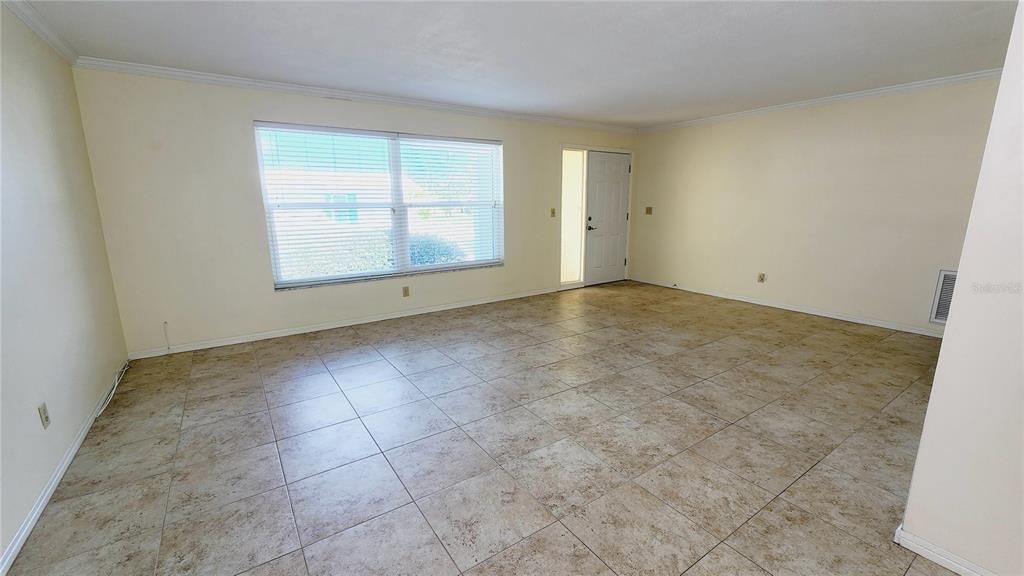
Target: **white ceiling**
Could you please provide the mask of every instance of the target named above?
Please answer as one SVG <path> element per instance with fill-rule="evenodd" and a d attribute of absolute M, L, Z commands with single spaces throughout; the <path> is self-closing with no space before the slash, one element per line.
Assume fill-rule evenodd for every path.
<path fill-rule="evenodd" d="M 695 2 L 649 3 L 610 2 L 504 3 L 174 2 L 74 2 L 33 2 L 40 15 L 79 55 L 228 75 L 625 126 L 644 127 L 996 68 L 1002 65 L 1013 18 L 1015 2 L 855 2 Z"/>

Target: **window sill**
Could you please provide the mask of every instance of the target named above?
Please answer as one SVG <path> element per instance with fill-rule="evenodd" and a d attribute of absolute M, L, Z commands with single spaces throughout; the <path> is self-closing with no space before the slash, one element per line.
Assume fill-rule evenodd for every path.
<path fill-rule="evenodd" d="M 291 284 L 275 284 L 274 288 L 275 292 L 296 290 L 342 284 L 350 284 L 379 281 L 405 277 L 456 272 L 489 268 L 504 267 L 504 260 L 460 266 L 415 270 L 371 276 L 335 278 L 307 281 Z"/>

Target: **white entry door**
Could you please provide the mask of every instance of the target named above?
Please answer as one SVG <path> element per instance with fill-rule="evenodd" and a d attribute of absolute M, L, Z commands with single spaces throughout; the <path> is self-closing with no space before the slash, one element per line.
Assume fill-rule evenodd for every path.
<path fill-rule="evenodd" d="M 585 244 L 584 284 L 591 285 L 626 279 L 627 215 L 631 157 L 627 154 L 590 151 L 587 158 Z"/>

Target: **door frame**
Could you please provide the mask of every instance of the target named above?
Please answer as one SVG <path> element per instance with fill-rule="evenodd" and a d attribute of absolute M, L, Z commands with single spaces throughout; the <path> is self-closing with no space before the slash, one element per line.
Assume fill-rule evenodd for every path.
<path fill-rule="evenodd" d="M 564 168 L 562 151 L 571 150 L 590 152 L 603 152 L 625 154 L 629 156 L 629 163 L 631 167 L 634 162 L 634 153 L 633 149 L 567 143 L 563 143 L 559 149 L 559 182 Z M 631 228 L 634 211 L 632 206 L 634 182 L 633 183 L 634 174 L 630 168 L 628 181 L 627 200 L 627 212 L 629 216 L 626 223 L 626 249 L 627 259 L 625 273 L 625 278 L 630 279 L 630 267 L 628 259 L 631 237 Z M 579 281 L 568 283 L 558 283 L 558 290 L 569 290 L 586 286 L 585 281 L 586 246 L 585 238 L 581 238 L 583 245 L 581 263 L 581 277 Z M 561 238 L 562 230 L 561 217 L 558 218 L 558 228 L 557 249 L 559 256 L 559 264 L 558 269 L 560 272 L 562 255 L 561 248 Z M 583 200 L 584 209 L 581 215 L 581 229 L 585 229 L 587 185 L 584 180 Z M 559 184 L 558 191 L 558 214 L 561 215 L 562 199 L 562 189 Z"/>

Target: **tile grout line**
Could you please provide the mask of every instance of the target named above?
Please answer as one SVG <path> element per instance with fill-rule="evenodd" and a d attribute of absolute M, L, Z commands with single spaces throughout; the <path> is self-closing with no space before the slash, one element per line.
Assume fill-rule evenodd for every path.
<path fill-rule="evenodd" d="M 802 474 L 799 478 L 789 485 L 781 492 L 770 500 L 768 503 L 770 503 L 775 500 L 781 497 L 782 492 L 784 492 L 787 488 L 788 490 L 788 486 L 791 486 L 797 482 L 807 474 L 807 471 L 811 471 L 810 470 L 811 469 L 819 463 L 820 463 L 820 460 L 818 460 L 815 464 L 810 467 L 812 468 L 808 468 L 808 470 L 805 470 L 804 474 Z M 498 412 L 494 414 L 492 414 L 485 416 L 482 417 L 467 423 L 471 423 L 474 422 L 493 416 L 504 413 L 519 407 L 524 407 L 524 405 L 516 405 L 518 406 L 509 409 Z M 470 438 L 477 446 L 481 450 L 485 453 L 487 453 L 489 457 L 489 453 L 488 453 L 481 447 L 479 445 L 471 436 L 466 433 L 464 429 L 462 429 L 462 426 L 466 424 L 457 424 L 456 427 L 460 428 L 466 436 Z M 494 553 L 492 557 L 489 557 L 483 561 L 480 562 L 484 562 L 490 558 L 493 558 L 493 556 L 497 556 L 498 553 L 500 553 L 506 549 L 513 546 L 517 543 L 523 540 L 529 536 L 527 536 L 522 538 L 515 543 L 514 543 L 511 545 L 504 548 L 495 554 Z M 450 487 L 445 487 L 437 490 L 428 494 L 424 495 L 423 498 L 425 498 L 433 495 L 448 489 L 452 488 L 452 486 L 448 486 Z M 417 503 L 417 509 L 420 510 L 422 516 L 422 509 L 420 508 L 417 500 L 412 498 L 412 495 L 412 494 L 408 492 L 408 488 L 405 487 L 403 481 L 402 484 L 403 488 L 406 488 L 407 492 L 408 493 L 410 494 L 410 498 L 412 499 L 412 503 Z M 659 498 L 656 498 L 660 501 L 661 501 L 670 507 L 677 511 L 677 513 L 681 513 L 681 515 L 687 518 L 689 518 L 673 506 L 670 504 Z M 405 446 L 414 442 L 419 442 L 419 440 L 423 440 L 427 438 L 430 438 L 439 434 L 443 434 L 443 431 L 450 431 L 448 430 L 443 430 L 442 433 L 436 433 L 435 435 L 431 435 L 422 439 L 421 439 L 405 444 L 399 446 Z M 688 447 L 677 453 L 673 454 L 669 459 L 670 460 L 674 457 L 685 452 L 691 448 L 692 448 L 692 445 Z M 632 483 L 635 484 L 635 482 L 636 478 L 631 478 L 624 483 L 624 484 L 628 483 Z M 725 541 L 732 533 L 730 533 L 730 535 L 726 537 L 726 539 L 723 539 L 718 542 L 718 544 L 724 544 L 728 545 Z M 346 462 L 346 464 L 342 464 L 333 468 L 328 468 L 331 469 L 335 469 L 344 465 L 346 465 L 355 461 L 359 461 L 358 460 L 354 460 L 351 462 Z M 736 476 L 735 473 L 736 472 L 733 472 L 727 468 L 722 468 L 731 474 L 732 476 Z M 736 422 L 731 422 L 725 427 L 728 427 L 732 425 L 738 425 L 734 423 Z M 668 396 L 672 396 L 670 395 L 663 395 L 663 396 L 659 398 L 659 400 L 662 399 L 666 398 Z M 656 465 L 659 465 L 669 460 L 666 460 L 661 462 L 652 467 L 656 467 Z M 576 386 L 574 387 L 579 387 L 585 385 L 590 382 L 587 382 L 583 384 L 578 385 L 580 386 Z M 716 463 L 712 461 L 713 464 L 717 466 L 721 467 L 721 465 Z M 396 471 L 394 469 L 392 465 L 392 471 L 395 471 L 395 476 L 397 477 Z M 469 386 L 463 386 L 466 387 L 470 387 L 473 385 L 481 385 L 479 384 L 472 384 Z M 625 414 L 625 412 L 621 412 L 616 415 L 621 415 Z M 814 515 L 816 518 L 820 518 L 812 512 L 811 511 L 813 517 Z M 757 511 L 761 511 L 761 509 L 765 509 L 763 508 L 767 506 L 767 504 L 764 506 Z M 434 397 L 425 397 L 429 400 L 430 400 Z M 567 437 L 565 438 L 569 438 L 571 441 L 572 436 L 571 435 Z M 504 467 L 499 462 L 498 467 Z M 862 542 L 863 542 L 863 541 L 858 538 L 855 535 L 854 537 Z M 655 361 L 652 361 L 642 365 L 641 366 L 648 364 Z M 450 394 L 448 393 L 442 393 L 442 395 L 435 395 L 437 396 L 441 396 L 444 394 Z M 596 556 L 600 561 L 600 557 L 597 557 L 597 554 L 595 552 L 595 558 Z M 439 409 L 441 408 L 439 407 L 437 407 L 432 401 L 432 404 Z M 645 473 L 641 471 L 641 475 L 638 475 L 637 478 L 643 474 Z M 465 479 L 462 481 L 460 481 L 460 483 L 463 482 L 466 480 L 470 480 L 469 479 Z M 450 392 L 456 392 L 456 390 L 450 390 Z M 317 472 L 317 474 L 323 474 L 323 472 Z M 311 478 L 311 476 L 315 476 L 317 475 L 312 475 L 309 477 L 304 477 L 307 478 Z M 792 502 L 788 502 L 788 500 L 786 500 L 782 499 L 785 501 L 792 504 Z M 691 519 L 687 519 L 691 521 L 689 522 L 695 522 Z M 754 516 L 757 516 L 757 512 L 756 511 Z M 693 385 L 699 382 L 693 382 L 695 383 L 690 385 Z M 367 429 L 367 433 L 369 434 L 369 429 Z M 437 536 L 435 531 L 434 533 L 435 537 Z M 342 390 L 341 391 L 344 395 L 344 390 Z M 610 463 L 606 461 L 604 462 L 607 463 L 610 465 Z M 379 453 L 383 454 L 383 450 Z M 365 458 L 360 458 L 359 460 L 363 459 L 367 459 Z M 361 417 L 359 417 L 360 421 L 361 423 Z M 600 423 L 596 424 L 594 425 L 600 425 Z M 376 445 L 376 439 L 374 439 L 375 443 Z M 380 447 L 378 444 L 378 449 L 380 449 Z M 871 545 L 868 543 L 864 542 L 866 544 Z M 834 366 L 838 366 L 840 364 L 838 364 Z M 485 384 L 488 381 L 484 381 Z M 393 511 L 393 509 L 391 510 L 387 510 L 389 511 Z M 433 530 L 433 528 L 431 525 L 431 529 Z M 350 529 L 348 528 L 344 529 L 346 530 Z M 451 554 L 449 554 L 449 555 L 451 559 Z M 464 389 L 462 388 L 456 388 L 459 389 Z M 389 464 L 390 466 L 390 462 L 388 459 Z M 399 477 L 399 482 L 401 482 L 400 479 Z M 367 458 L 371 457 L 373 456 L 369 456 Z M 452 366 L 450 365 L 445 365 L 448 366 Z M 533 368 L 537 368 L 535 367 L 530 367 Z M 354 389 L 358 389 L 356 388 L 351 388 Z M 365 423 L 364 426 L 366 429 Z M 457 486 L 459 483 L 456 483 Z M 699 559 L 696 561 L 699 562 Z M 380 382 L 376 382 L 374 383 L 378 383 Z M 367 385 L 371 385 L 373 384 L 369 384 Z M 680 389 L 684 389 L 686 388 L 682 388 Z M 451 428 L 449 429 L 453 429 L 455 428 Z M 736 478 L 740 478 L 742 477 L 738 477 Z M 427 524 L 429 525 L 429 521 Z M 566 529 L 567 530 L 568 530 L 567 526 Z M 439 538 L 438 536 L 438 540 L 439 542 Z M 560 524 L 560 521 L 556 521 L 559 522 Z M 846 533 L 845 531 L 842 532 Z M 391 362 L 389 361 L 388 361 L 389 363 Z M 407 377 L 409 376 L 407 375 L 406 375 Z M 812 380 L 813 378 L 813 377 L 811 378 Z M 810 381 L 810 379 L 809 380 L 806 381 Z M 678 390 L 675 391 L 678 392 Z M 440 411 L 443 412 L 443 410 Z M 393 450 L 393 449 L 394 448 L 390 449 Z M 800 507 L 799 504 L 798 507 Z M 745 523 L 746 522 L 742 523 L 745 524 Z M 550 525 L 551 524 L 547 525 L 550 526 Z M 570 533 L 572 532 L 570 531 L 569 531 Z M 737 553 L 739 553 L 738 550 Z M 739 555 L 742 556 L 742 554 Z M 761 567 L 762 569 L 764 568 L 762 567 Z M 702 381 L 704 380 L 699 380 Z M 361 387 L 363 386 L 358 386 Z M 558 394 L 560 393 L 555 393 Z M 636 408 L 638 407 L 633 407 Z M 372 439 L 372 434 L 371 437 Z M 386 459 L 386 454 L 385 457 Z M 396 509 L 398 508 L 393 508 Z M 807 511 L 809 510 L 804 510 Z M 388 512 L 383 512 L 386 513 Z M 384 515 L 379 515 L 382 516 Z M 825 519 L 820 519 L 823 520 Z M 740 527 L 742 526 L 741 524 Z M 838 528 L 840 527 L 835 527 Z M 333 533 L 332 536 L 334 535 Z M 443 542 L 442 545 L 443 547 Z M 453 561 L 454 563 L 454 558 Z M 456 364 L 458 364 L 457 362 Z M 726 371 L 728 371 L 727 369 Z M 914 381 L 916 381 L 915 379 Z M 675 394 L 674 392 L 673 394 Z M 418 400 L 417 402 L 419 402 Z M 600 402 L 599 400 L 598 402 Z M 407 404 L 409 404 L 408 402 Z M 591 427 L 593 427 L 592 425 Z M 395 448 L 397 448 L 396 446 Z M 494 469 L 493 467 L 492 469 Z M 327 471 L 326 469 L 325 471 Z M 474 476 L 473 478 L 475 478 Z M 301 478 L 300 480 L 302 480 Z M 454 484 L 453 486 L 455 486 Z M 803 509 L 802 507 L 801 509 Z M 376 516 L 375 518 L 377 518 Z M 826 520 L 825 522 L 827 522 Z M 695 524 L 697 523 L 693 523 Z M 735 532 L 734 530 L 733 532 Z M 337 534 L 336 532 L 335 534 Z M 532 535 L 531 533 L 530 535 Z M 852 534 L 851 536 L 853 536 Z M 329 535 L 328 537 L 330 537 Z M 701 558 L 703 558 L 702 556 Z M 333 374 L 332 375 L 333 377 Z M 564 393 L 564 390 L 563 391 Z M 446 416 L 446 413 L 445 414 Z M 822 458 L 823 460 L 823 457 Z M 642 490 L 642 487 L 641 488 Z M 646 490 L 645 491 L 646 493 Z M 542 529 L 543 531 L 543 528 Z M 738 531 L 738 528 L 737 529 Z M 574 534 L 573 535 L 574 537 Z M 731 546 L 730 547 L 731 549 Z M 589 550 L 589 547 L 588 548 Z M 446 548 L 445 549 L 446 551 Z M 710 550 L 709 551 L 710 553 Z M 603 561 L 602 562 L 603 564 Z"/>
<path fill-rule="evenodd" d="M 478 477 L 482 474 L 488 473 L 493 470 L 498 469 L 512 477 L 514 482 L 517 480 L 513 477 L 505 470 L 501 463 L 497 462 L 483 447 L 479 445 L 475 438 L 474 438 L 464 430 L 460 424 L 453 422 L 457 427 L 452 429 L 458 429 L 485 454 L 495 463 L 495 467 L 490 469 L 486 472 L 481 473 L 466 479 L 461 480 L 450 486 L 444 487 L 425 495 L 420 498 L 421 500 L 440 493 L 453 487 L 467 480 Z M 534 534 L 555 523 L 559 523 L 564 528 L 571 533 L 572 533 L 565 525 L 561 523 L 560 519 L 552 515 L 555 519 L 553 522 L 538 530 L 528 535 L 521 538 L 515 542 L 491 555 L 470 567 L 466 570 L 470 570 L 503 552 L 511 548 L 516 545 L 525 540 Z M 417 508 L 424 520 L 431 529 L 438 541 L 445 550 L 454 565 L 461 575 L 467 571 L 462 570 L 455 562 L 453 557 L 439 537 L 430 522 L 426 519 L 426 515 L 422 511 L 417 500 L 413 498 L 412 502 Z M 516 403 L 518 404 L 515 407 L 486 416 L 466 423 L 468 424 L 482 420 L 498 414 L 501 414 L 512 410 L 519 407 L 525 407 L 524 405 Z M 427 400 L 430 400 L 432 405 L 443 413 L 450 419 L 452 418 L 446 414 L 447 413 L 433 402 L 433 397 L 427 396 Z M 404 483 L 398 475 L 394 469 L 392 464 L 392 470 L 402 483 L 408 494 L 408 488 L 404 486 Z M 591 550 L 592 554 L 607 567 L 607 564 L 596 554 Z M 427 438 L 441 434 L 448 431 L 443 431 L 433 435 L 426 437 Z M 577 538 L 577 540 L 581 542 L 589 550 L 591 549 L 587 545 Z M 404 445 L 410 444 L 414 442 L 418 442 L 420 440 L 415 440 Z M 535 497 L 531 493 L 530 497 L 536 501 Z M 388 460 L 385 453 L 385 457 L 391 466 L 390 458 Z M 482 382 L 485 384 L 490 381 L 485 381 Z M 460 389 L 468 388 L 472 386 L 468 386 Z M 506 352 L 502 352 L 498 354 L 503 354 Z M 411 499 L 412 497 L 411 493 L 409 493 Z M 575 534 L 572 535 L 576 538 Z M 609 570 L 612 570 L 609 566 Z M 367 430 L 368 434 L 370 432 Z M 545 505 L 545 509 L 547 508 Z"/>
<path fill-rule="evenodd" d="M 728 545 L 727 540 L 731 537 L 765 509 L 775 501 L 780 500 L 786 504 L 794 506 L 831 526 L 842 533 L 853 538 L 862 544 L 872 549 L 877 549 L 879 547 L 865 541 L 842 528 L 833 524 L 830 520 L 826 519 L 811 511 L 807 510 L 799 505 L 783 498 L 783 494 L 811 471 L 821 464 L 828 455 L 825 455 L 817 460 L 814 464 L 802 473 L 756 512 L 730 533 L 722 542 Z M 750 559 L 746 558 L 769 573 L 771 571 Z M 746 557 L 743 553 L 737 550 L 737 552 Z"/>
<path fill-rule="evenodd" d="M 732 549 L 755 565 L 769 573 L 771 573 L 768 569 L 758 564 L 748 557 L 728 544 L 727 540 L 731 537 L 750 521 L 766 508 L 773 502 L 780 499 L 787 504 L 795 506 L 798 508 L 827 523 L 834 528 L 845 534 L 852 537 L 859 542 L 872 548 L 877 548 L 877 547 L 848 532 L 844 529 L 838 526 L 837 526 L 827 519 L 820 516 L 811 511 L 807 510 L 795 503 L 791 502 L 783 497 L 784 493 L 801 479 L 809 472 L 822 463 L 822 461 L 829 455 L 827 454 L 819 458 L 817 462 L 802 473 L 781 491 L 736 528 L 703 555 L 689 567 L 687 569 L 700 562 L 701 559 L 712 551 L 719 545 L 725 545 Z M 696 525 L 699 526 L 699 524 L 687 515 L 677 509 L 669 503 L 653 494 L 651 495 L 670 508 L 688 519 Z M 749 481 L 714 461 L 708 460 L 710 462 L 714 465 L 719 467 L 728 472 L 748 482 Z M 681 452 L 658 464 L 651 468 L 652 469 L 657 467 L 677 456 L 689 450 L 689 447 Z M 849 355 L 841 361 L 832 366 L 830 369 L 840 365 L 855 355 Z M 722 430 L 724 430 L 732 426 L 736 426 L 742 429 L 736 422 L 732 422 Z M 631 478 L 630 481 L 635 484 L 635 478 Z M 816 376 L 806 381 L 809 382 L 818 376 Z M 884 408 L 877 410 L 880 414 Z M 887 406 L 890 402 L 895 401 L 895 398 L 885 405 Z M 644 488 L 640 486 L 641 489 L 648 493 Z M 899 394 L 901 394 L 907 389 L 905 389 Z M 907 386 L 908 389 L 912 383 Z M 911 568 L 908 566 L 907 571 Z M 826 371 L 820 373 L 828 372 Z"/>
<path fill-rule="evenodd" d="M 613 574 L 619 574 L 611 568 L 606 561 L 602 558 L 587 544 L 562 521 L 562 517 L 556 521 L 579 542 Z"/>
<path fill-rule="evenodd" d="M 445 552 L 451 563 L 460 575 L 462 572 L 449 551 L 434 528 L 426 517 L 416 500 L 411 493 L 405 482 L 398 473 L 390 459 L 382 448 L 377 440 L 372 434 L 360 416 L 359 420 L 366 433 L 376 445 L 379 452 L 389 467 L 394 476 L 402 486 L 411 502 L 401 505 L 405 506 L 411 503 L 416 509 L 423 521 L 431 531 L 437 543 Z M 385 357 L 385 360 L 397 370 L 390 360 Z"/>
<path fill-rule="evenodd" d="M 280 442 L 276 435 L 276 430 L 271 430 L 275 438 L 274 445 L 278 458 L 278 462 L 284 489 L 289 505 L 289 509 L 292 521 L 292 527 L 294 531 L 296 540 L 299 546 L 298 550 L 302 551 L 303 562 L 308 575 L 308 568 L 299 532 L 287 476 L 284 467 L 283 458 L 281 457 Z M 261 370 L 259 373 L 260 381 L 264 396 L 264 401 L 267 406 L 268 419 L 270 417 L 270 404 L 266 388 L 266 380 Z M 245 569 L 240 574 L 255 568 L 276 560 L 294 552 L 295 550 L 287 552 L 287 553 L 256 566 Z M 323 364 L 322 360 L 317 354 L 317 359 Z M 333 381 L 333 375 L 328 372 Z M 278 488 L 274 488 L 270 490 L 275 490 Z"/>
<path fill-rule="evenodd" d="M 178 429 L 178 442 L 175 448 L 175 454 L 172 460 L 170 475 L 168 483 L 163 516 L 160 531 L 160 540 L 157 551 L 157 556 L 154 564 L 153 571 L 154 575 L 158 574 L 160 567 L 161 552 L 164 546 L 164 536 L 166 531 L 171 492 L 174 481 L 174 464 L 177 458 L 177 453 L 180 447 L 184 420 L 188 404 L 188 398 L 190 391 L 186 390 L 182 408 L 182 414 Z M 189 364 L 189 372 L 191 375 L 191 370 L 194 357 L 194 353 L 188 352 Z"/>
<path fill-rule="evenodd" d="M 525 408 L 527 412 L 541 419 L 542 421 L 547 422 L 547 421 L 533 413 L 527 406 L 531 402 L 543 399 L 562 392 L 574 389 L 577 389 L 593 381 L 593 380 L 574 386 L 570 386 L 566 389 L 544 397 L 527 402 L 520 402 L 512 398 L 516 405 L 513 407 L 490 414 L 462 424 L 456 422 L 452 422 L 455 426 L 457 428 L 473 442 L 481 450 L 490 457 L 489 453 L 480 446 L 476 439 L 471 436 L 465 431 L 464 427 L 472 423 L 513 410 L 519 407 Z M 179 420 L 177 433 L 178 435 L 177 442 L 175 446 L 175 452 L 172 458 L 171 478 L 167 487 L 168 492 L 165 499 L 164 514 L 162 519 L 161 532 L 161 544 L 160 549 L 163 545 L 163 536 L 168 524 L 167 520 L 169 509 L 170 494 L 173 483 L 174 462 L 176 462 L 178 453 L 180 452 L 182 440 L 182 433 L 186 430 L 183 426 L 183 424 L 186 413 L 183 407 L 182 415 Z M 893 397 L 883 406 L 873 411 L 873 415 L 869 418 L 859 424 L 850 435 L 851 436 L 865 429 L 869 423 L 880 415 L 884 413 L 884 410 L 894 403 L 901 397 L 916 383 L 927 377 L 927 370 L 925 370 L 908 384 L 900 390 L 900 392 Z M 507 330 L 522 334 L 526 334 L 524 331 L 537 326 L 545 326 L 557 324 L 573 319 L 583 318 L 587 317 L 588 313 L 587 311 L 568 319 L 560 319 L 553 322 L 541 322 L 537 324 L 523 327 L 522 323 L 514 326 L 516 327 L 505 325 Z M 853 358 L 860 357 L 867 353 L 869 347 L 865 346 L 856 352 L 847 355 L 841 360 L 832 365 L 827 369 L 819 373 L 819 375 L 830 371 L 835 368 L 848 362 Z M 779 499 L 791 504 L 788 500 L 782 498 L 782 494 L 794 484 L 806 475 L 811 470 L 820 464 L 828 454 L 820 458 L 812 467 L 807 470 L 791 483 L 781 492 L 774 497 L 769 503 Z M 540 340 L 540 342 L 497 352 L 492 355 L 500 355 L 509 356 L 513 354 L 515 350 L 519 350 L 524 348 L 544 345 L 556 339 L 546 340 L 534 338 L 536 340 Z M 365 431 L 375 443 L 378 449 L 378 453 L 384 455 L 390 466 L 392 471 L 397 477 L 397 473 L 385 454 L 380 448 L 380 445 L 370 432 L 363 421 L 363 416 L 357 413 L 354 419 L 359 419 L 362 426 Z M 261 385 L 264 394 L 263 398 L 268 414 L 270 410 L 268 394 L 266 388 L 266 383 L 264 378 L 263 371 L 259 369 L 259 365 L 258 364 L 256 372 L 260 379 Z M 717 342 L 738 334 L 741 335 L 745 333 L 748 329 L 741 329 L 741 330 L 720 337 L 716 340 L 713 340 L 688 349 L 682 352 L 678 352 L 677 354 L 682 354 L 708 344 L 715 342 Z M 795 342 L 797 343 L 819 334 L 831 332 L 842 332 L 840 329 L 820 328 L 814 332 Z M 314 344 L 314 355 L 318 357 L 318 361 L 320 362 L 326 373 L 330 375 L 337 385 L 336 379 L 333 372 L 326 368 L 325 364 Z M 765 356 L 763 353 L 758 353 L 754 350 L 749 351 L 756 354 L 755 357 L 744 361 L 732 367 L 727 369 L 723 372 L 731 370 L 741 365 L 755 361 L 757 357 Z M 279 466 L 281 466 L 282 476 L 284 472 L 283 467 L 283 460 L 281 459 L 279 443 L 281 439 L 277 439 L 275 433 L 275 438 L 274 440 L 279 460 Z M 642 334 L 638 335 L 634 338 L 629 339 L 627 342 L 639 341 L 654 337 L 657 335 L 653 333 L 651 334 Z M 893 338 L 900 334 L 899 332 L 890 332 L 889 334 L 872 342 L 872 346 L 879 342 Z M 431 405 L 442 412 L 450 419 L 452 418 L 446 414 L 434 400 L 434 398 L 441 395 L 427 396 L 424 398 L 430 400 Z M 226 418 L 222 418 L 210 422 L 207 424 L 213 424 L 230 418 L 241 417 L 252 414 L 258 414 L 263 412 L 262 409 L 261 411 L 237 415 Z M 538 366 L 527 366 L 527 369 L 549 366 L 563 360 L 559 360 Z M 637 366 L 644 366 L 659 361 L 662 357 L 655 357 L 655 358 Z M 582 357 L 595 352 L 589 352 L 584 354 L 574 355 L 564 359 L 567 360 Z M 490 320 L 486 321 L 491 325 L 502 325 L 501 320 Z M 413 503 L 417 502 L 411 495 L 400 478 L 399 479 L 410 498 Z M 293 526 L 298 526 L 295 524 L 294 509 L 292 505 L 289 491 L 289 502 L 292 510 L 293 520 Z M 629 321 L 619 320 L 609 326 L 615 326 L 628 323 Z M 442 354 L 445 354 L 437 349 L 438 345 L 431 344 L 428 349 L 430 350 L 434 350 Z M 658 400 L 652 400 L 656 401 L 672 395 L 679 391 L 677 390 L 669 394 L 661 394 Z M 848 534 L 856 540 L 863 542 L 860 538 L 850 534 L 838 527 L 835 527 L 840 531 Z M 616 413 L 615 418 L 630 411 L 629 410 L 621 411 L 613 409 Z M 348 401 L 351 407 L 351 402 L 344 390 L 340 390 L 340 385 L 338 390 L 342 392 L 342 396 Z M 577 333 L 577 335 L 581 335 L 598 330 L 602 330 L 604 328 L 596 328 L 588 331 Z M 194 361 L 194 356 L 190 351 L 189 356 L 190 367 Z M 588 312 L 591 314 L 599 313 L 602 307 L 597 307 L 596 310 Z M 650 306 L 652 302 L 647 302 L 638 307 L 642 310 L 644 306 Z M 733 426 L 742 427 L 734 422 L 730 422 L 726 428 Z M 285 381 L 289 380 L 293 380 L 305 377 L 306 376 L 296 376 L 298 377 L 285 379 Z M 690 384 L 695 385 L 702 381 L 706 381 L 707 377 Z M 831 525 L 831 522 L 812 513 L 810 513 L 814 516 L 818 517 L 827 522 Z M 391 360 L 386 358 L 383 359 L 387 360 L 389 365 L 395 367 Z M 615 346 L 618 344 L 609 344 L 604 349 L 610 348 Z M 159 570 L 159 562 L 157 562 L 153 570 Z M 432 494 L 450 488 L 450 486 L 431 493 Z M 698 407 L 694 407 L 702 412 L 707 413 L 707 411 Z M 419 440 L 414 440 L 411 442 L 400 445 L 401 447 Z M 871 482 L 864 481 L 869 485 L 876 486 L 874 487 L 879 488 Z M 612 372 L 614 373 L 611 375 L 618 374 L 626 370 Z M 461 363 L 456 361 L 454 365 L 458 365 L 464 367 Z M 185 402 L 187 404 L 188 393 L 186 391 Z M 420 439 L 421 440 L 437 434 L 432 434 Z M 289 484 L 286 479 L 284 484 L 286 488 Z M 493 379 L 483 382 L 485 383 L 489 383 L 493 382 Z M 417 503 L 417 508 L 420 512 L 422 517 L 422 512 Z M 402 374 L 402 377 L 408 379 L 408 375 Z M 233 502 L 229 502 L 222 505 L 223 507 L 230 504 Z M 668 299 L 658 301 L 668 303 Z M 425 340 L 430 337 L 428 336 L 419 339 Z M 469 386 L 480 385 L 480 383 L 472 384 Z M 597 403 L 602 404 L 599 400 L 594 399 Z M 821 422 L 812 418 L 810 419 L 819 423 Z M 555 377 L 560 381 L 568 386 L 568 384 Z M 575 436 L 571 434 L 567 437 L 572 438 Z M 682 451 L 684 452 L 690 448 L 689 446 Z M 847 439 L 840 443 L 840 445 L 844 442 L 849 439 L 849 435 Z M 332 468 L 327 470 L 331 470 L 340 467 L 340 466 Z M 523 299 L 523 302 L 529 301 L 529 299 Z M 850 336 L 856 336 L 856 334 L 847 334 Z M 630 410 L 636 409 L 638 407 L 632 407 Z M 808 382 L 817 377 L 817 376 L 811 378 Z M 454 391 L 448 391 L 442 394 L 453 392 Z M 343 466 L 352 462 L 350 462 L 340 465 Z M 327 425 L 330 426 L 338 424 L 338 423 Z M 428 315 L 433 319 L 434 315 Z M 796 345 L 792 343 L 786 346 Z M 763 506 L 758 513 L 765 508 Z M 399 446 L 395 446 L 392 450 L 399 447 Z M 927 351 L 921 353 L 926 355 Z M 318 396 L 310 399 L 320 398 Z M 188 428 L 190 429 L 198 427 L 198 426 Z M 144 478 L 149 478 L 153 476 L 147 476 Z M 773 404 L 770 401 L 767 405 Z M 324 427 L 322 427 L 313 430 L 318 430 Z M 145 440 L 145 438 L 138 440 L 140 441 Z M 881 369 L 886 369 L 883 367 L 878 367 Z M 428 329 L 428 331 L 435 330 L 433 329 Z M 831 454 L 835 449 L 828 453 Z M 678 453 L 671 456 L 675 457 Z M 496 466 L 501 467 L 500 463 Z M 528 334 L 527 334 L 527 336 L 534 337 Z M 587 307 L 591 305 L 583 305 Z M 441 329 L 442 333 L 445 329 Z M 632 369 L 630 367 L 625 370 Z M 288 437 L 288 438 L 296 436 L 296 435 Z M 724 543 L 723 539 L 720 543 Z M 311 432 L 312 430 L 303 433 Z M 747 524 L 745 521 L 743 525 Z M 437 535 L 435 531 L 435 538 Z M 731 533 L 727 538 L 733 534 Z M 407 340 L 413 340 L 413 338 Z M 871 545 L 865 542 L 865 544 Z M 601 423 L 595 424 L 600 425 Z"/>

